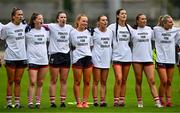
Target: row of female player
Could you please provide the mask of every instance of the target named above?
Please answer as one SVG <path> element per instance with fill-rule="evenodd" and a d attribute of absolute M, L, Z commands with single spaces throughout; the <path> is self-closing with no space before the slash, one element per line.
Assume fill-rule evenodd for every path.
<path fill-rule="evenodd" d="M 157 26 L 152 29 L 146 25 L 147 19 L 145 14 L 138 14 L 136 18 L 136 24 L 133 28 L 126 23 L 127 17 L 126 9 L 118 9 L 116 12 L 116 22 L 108 26 L 108 18 L 104 15 L 99 16 L 97 20 L 97 28 L 88 30 L 88 19 L 86 15 L 81 14 L 76 17 L 75 24 L 75 28 L 68 24 L 66 24 L 67 18 L 66 13 L 62 11 L 58 12 L 56 19 L 57 23 L 45 24 L 43 22 L 43 15 L 38 13 L 33 13 L 28 24 L 23 22 L 23 11 L 18 8 L 13 8 L 11 15 L 11 22 L 2 26 L 1 39 L 6 41 L 6 46 L 4 58 L 8 81 L 7 82 L 7 107 L 8 109 L 12 108 L 12 98 L 14 92 L 15 108 L 21 108 L 20 101 L 20 85 L 24 70 L 28 66 L 29 83 L 28 90 L 28 108 L 40 108 L 42 89 L 44 79 L 49 67 L 50 73 L 50 82 L 49 91 L 51 107 L 56 108 L 55 100 L 56 94 L 56 83 L 58 79 L 58 75 L 60 75 L 60 100 L 61 102 L 60 107 L 65 107 L 66 94 L 67 90 L 67 80 L 72 58 L 72 67 L 74 79 L 74 84 L 73 86 L 74 94 L 77 104 L 76 103 L 77 108 L 86 108 L 90 107 L 87 103 L 90 91 L 90 87 L 91 73 L 93 76 L 93 82 L 92 91 L 94 103 L 94 106 L 99 106 L 98 97 L 98 84 L 100 80 L 100 106 L 103 107 L 107 106 L 106 99 L 106 83 L 111 62 L 112 60 L 112 65 L 115 77 L 114 92 L 114 106 L 116 107 L 125 105 L 126 83 L 131 64 L 132 64 L 136 80 L 136 85 L 135 85 L 138 107 L 143 107 L 141 83 L 142 85 L 142 74 L 144 70 L 153 97 L 155 102 L 155 107 L 161 107 L 165 106 L 170 107 L 172 106 L 171 99 L 171 86 L 173 75 L 175 60 L 175 44 L 179 44 L 180 35 L 179 34 L 179 29 L 173 27 L 173 20 L 171 16 L 165 15 L 160 18 Z M 158 72 L 160 79 L 160 83 L 159 94 L 155 85 L 154 74 L 154 69 L 152 47 L 151 41 L 155 41 L 156 55 L 157 53 L 156 63 Z M 83 77 L 83 96 L 81 101 L 80 92 L 80 86 L 82 75 Z M 36 97 L 35 107 L 33 102 L 34 92 Z M 166 101 L 164 101 L 164 96 L 166 97 Z M 48 58 L 47 51 L 49 55 L 49 60 Z M 47 42 L 49 43 L 47 48 Z"/>

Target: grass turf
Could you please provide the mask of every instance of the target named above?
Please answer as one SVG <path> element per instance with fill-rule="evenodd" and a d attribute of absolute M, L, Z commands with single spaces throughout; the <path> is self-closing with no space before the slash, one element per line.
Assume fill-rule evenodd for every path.
<path fill-rule="evenodd" d="M 66 102 L 66 108 L 61 108 L 59 107 L 60 103 L 59 94 L 60 96 L 59 81 L 58 79 L 57 87 L 56 104 L 59 106 L 56 108 L 50 108 L 49 95 L 48 90 L 49 92 L 49 78 L 50 80 L 49 72 L 46 76 L 46 78 L 43 85 L 43 90 L 41 102 L 41 108 L 39 109 L 29 109 L 27 106 L 27 95 L 28 79 L 27 68 L 23 76 L 21 84 L 21 105 L 24 106 L 22 109 L 9 109 L 11 110 L 6 109 L 6 85 L 7 79 L 5 69 L 6 68 L 2 67 L 0 69 L 0 113 L 15 112 L 27 112 L 25 113 L 40 112 L 46 113 L 55 112 L 53 113 L 60 112 L 65 112 L 72 113 L 76 112 L 81 113 L 87 112 L 85 113 L 94 113 L 92 112 L 101 113 L 99 112 L 108 113 L 120 112 L 122 113 L 126 112 L 133 113 L 145 113 L 143 112 L 153 113 L 151 112 L 158 113 L 167 112 L 172 113 L 174 112 L 179 113 L 180 111 L 180 82 L 180 77 L 179 77 L 177 68 L 175 69 L 174 76 L 172 84 L 172 97 L 173 107 L 169 108 L 157 108 L 154 106 L 154 102 L 150 92 L 149 87 L 147 83 L 146 77 L 143 75 L 143 82 L 142 86 L 143 98 L 144 108 L 137 108 L 137 101 L 135 91 L 135 79 L 133 70 L 131 69 L 128 77 L 126 95 L 125 103 L 125 107 L 119 107 L 117 108 L 113 107 L 113 94 L 114 78 L 114 74 L 112 68 L 110 70 L 107 83 L 107 94 L 106 99 L 108 106 L 104 108 L 99 107 L 95 107 L 92 105 L 90 105 L 90 108 L 84 109 L 79 109 L 75 107 L 77 106 L 70 104 L 67 103 L 69 102 L 73 102 L 75 101 L 73 93 L 73 78 L 72 71 L 70 71 L 68 79 L 68 90 Z M 156 86 L 159 86 L 159 79 L 157 73 L 155 71 Z M 92 96 L 92 92 L 90 92 L 89 101 L 89 102 L 93 102 Z M 92 77 L 91 79 L 91 84 L 92 82 Z M 82 87 L 81 89 L 82 92 Z M 82 82 L 81 85 L 82 86 Z"/>

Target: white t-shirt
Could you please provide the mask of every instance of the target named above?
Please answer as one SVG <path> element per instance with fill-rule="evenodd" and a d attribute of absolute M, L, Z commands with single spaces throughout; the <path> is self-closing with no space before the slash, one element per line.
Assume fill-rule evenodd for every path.
<path fill-rule="evenodd" d="M 172 29 L 166 30 L 164 28 L 157 26 L 155 27 L 154 28 L 154 37 L 157 56 L 157 57 L 156 61 L 160 63 L 166 63 L 175 64 L 175 45 L 176 41 L 177 41 L 177 43 L 180 38 L 177 34 L 179 30 L 179 29 L 173 27 Z"/>
<path fill-rule="evenodd" d="M 151 41 L 153 37 L 153 31 L 150 27 L 146 26 L 143 28 L 138 27 L 136 30 L 134 30 L 132 38 L 133 38 L 133 45 L 132 56 L 133 62 L 153 62 L 152 57 L 152 46 Z"/>
<path fill-rule="evenodd" d="M 75 63 L 80 59 L 86 56 L 92 56 L 91 50 L 90 47 L 92 44 L 92 38 L 90 33 L 87 29 L 83 31 L 78 31 L 75 29 L 71 31 L 70 34 L 70 40 L 73 47 L 74 45 L 75 49 L 74 51 L 73 49 L 72 56 L 72 63 Z"/>
<path fill-rule="evenodd" d="M 74 28 L 70 25 L 66 24 L 65 25 L 64 27 L 60 27 L 59 24 L 55 23 L 51 23 L 53 24 L 47 24 L 49 29 L 50 29 L 49 48 L 48 47 L 49 53 L 49 54 L 53 54 L 58 52 L 63 53 L 68 53 L 70 51 L 69 42 L 69 35 L 70 31 Z"/>
<path fill-rule="evenodd" d="M 26 34 L 26 41 L 27 51 L 28 63 L 31 63 L 39 65 L 48 65 L 48 60 L 47 49 L 47 45 L 46 43 L 48 39 L 49 35 L 49 31 L 46 31 L 44 27 L 40 27 L 42 28 L 38 30 L 33 28 L 34 29 L 32 29 L 28 32 Z"/>
<path fill-rule="evenodd" d="M 92 57 L 92 61 L 94 65 L 94 67 L 101 68 L 109 68 L 110 66 L 112 51 L 112 46 L 111 48 L 112 42 L 113 34 L 111 30 L 108 29 L 104 32 L 101 31 L 97 28 L 94 29 L 93 42 Z"/>
<path fill-rule="evenodd" d="M 1 36 L 1 31 L 4 25 L 1 23 L 0 24 L 0 38 Z"/>
<path fill-rule="evenodd" d="M 27 26 L 21 23 L 19 24 L 21 25 L 16 25 L 11 22 L 7 23 L 9 24 L 4 25 L 3 29 L 2 30 L 1 39 L 6 41 L 6 46 L 4 58 L 6 60 L 26 60 L 27 58 L 26 54 L 25 41 L 25 27 Z"/>
<path fill-rule="evenodd" d="M 130 34 L 127 28 L 125 27 L 127 26 L 121 27 L 123 26 L 118 25 L 117 36 L 116 38 L 116 23 L 113 24 L 111 24 L 108 28 L 112 30 L 113 32 L 113 48 L 112 57 L 112 61 L 128 62 L 132 62 L 132 53 L 130 48 L 128 44 L 130 40 Z M 128 25 L 128 27 L 131 33 L 133 31 L 132 27 Z"/>

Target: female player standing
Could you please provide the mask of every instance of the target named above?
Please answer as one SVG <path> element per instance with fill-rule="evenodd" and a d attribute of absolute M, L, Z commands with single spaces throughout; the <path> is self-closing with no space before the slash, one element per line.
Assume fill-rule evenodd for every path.
<path fill-rule="evenodd" d="M 27 60 L 25 44 L 25 32 L 26 24 L 25 26 L 22 22 L 23 18 L 23 11 L 19 8 L 14 8 L 12 9 L 11 18 L 11 22 L 10 22 L 4 26 L 2 30 L 2 34 L 1 39 L 6 41 L 6 46 L 5 53 L 4 57 L 6 70 L 7 74 L 7 98 L 6 96 L 7 104 L 7 109 L 12 108 L 12 98 L 14 92 L 15 100 L 15 108 L 21 108 L 20 101 L 20 86 L 22 75 L 23 77 L 24 70 L 27 66 Z M 13 87 L 14 85 L 14 89 L 13 91 Z"/>
<path fill-rule="evenodd" d="M 162 26 L 158 26 L 154 27 L 155 40 L 155 44 L 157 56 L 156 63 L 157 64 L 157 68 L 160 80 L 159 94 L 160 98 L 161 104 L 165 106 L 170 107 L 172 106 L 171 97 L 171 85 L 173 77 L 174 68 L 175 60 L 175 43 L 179 42 L 179 35 L 177 35 L 179 31 L 179 29 L 173 27 L 173 21 L 172 17 L 168 15 L 164 15 L 161 20 L 162 24 Z M 166 96 L 166 103 L 164 102 L 163 97 Z"/>
<path fill-rule="evenodd" d="M 142 94 L 142 79 L 143 71 L 144 71 L 147 78 L 148 83 L 150 87 L 151 93 L 153 97 L 155 102 L 155 106 L 160 107 L 162 107 L 160 102 L 156 86 L 155 87 L 154 72 L 154 68 L 152 52 L 152 46 L 151 42 L 153 38 L 153 31 L 150 27 L 146 26 L 147 22 L 147 20 L 146 15 L 142 14 L 138 14 L 136 18 L 136 23 L 132 38 L 133 42 L 133 47 L 132 56 L 133 66 L 135 74 L 136 82 L 136 86 L 135 86 L 138 103 L 138 107 L 143 107 Z"/>
<path fill-rule="evenodd" d="M 39 109 L 40 107 L 41 98 L 43 82 L 46 74 L 48 70 L 48 61 L 47 50 L 47 46 L 46 44 L 49 37 L 49 31 L 47 31 L 43 26 L 42 28 L 43 21 L 43 17 L 41 14 L 37 13 L 33 13 L 30 19 L 29 25 L 31 28 L 31 30 L 30 31 L 26 33 L 26 43 L 27 49 L 28 63 L 29 71 L 28 69 L 29 74 L 29 78 L 28 97 L 28 106 L 29 108 L 33 108 L 33 101 L 34 91 L 37 91 L 35 92 L 36 98 L 36 105 L 35 107 Z"/>
<path fill-rule="evenodd" d="M 75 29 L 70 32 L 70 38 L 72 46 L 73 51 L 72 52 L 72 64 L 74 79 L 74 84 L 73 89 L 74 87 L 74 93 L 78 108 L 83 108 L 81 107 L 87 108 L 89 107 L 87 102 L 90 90 L 90 82 L 92 70 L 92 64 L 93 66 L 91 59 L 92 59 L 91 57 L 92 55 L 90 45 L 91 47 L 91 33 L 87 30 L 88 24 L 88 20 L 87 16 L 82 14 L 77 16 L 75 22 Z M 84 85 L 83 90 L 83 102 L 81 102 L 80 95 L 80 85 L 82 76 L 83 74 L 83 81 Z"/>
<path fill-rule="evenodd" d="M 48 47 L 50 58 L 49 57 L 50 71 L 50 77 L 51 75 L 49 90 L 50 95 L 51 107 L 56 107 L 55 101 L 56 91 L 56 85 L 58 78 L 58 74 L 60 74 L 60 96 L 61 103 L 60 107 L 64 107 L 66 106 L 65 103 L 67 88 L 67 80 L 70 67 L 70 48 L 69 39 L 69 35 L 70 31 L 74 28 L 70 25 L 65 23 L 67 22 L 67 16 L 65 12 L 61 11 L 57 13 L 56 19 L 57 23 L 55 23 L 47 24 L 48 27 L 50 31 L 49 45 L 49 49 Z"/>
<path fill-rule="evenodd" d="M 126 88 L 126 83 L 130 67 L 132 60 L 132 54 L 131 49 L 129 45 L 129 43 L 131 40 L 131 33 L 132 29 L 131 26 L 126 23 L 127 18 L 127 14 L 125 9 L 118 9 L 116 12 L 116 23 L 111 24 L 108 28 L 110 28 L 113 32 L 114 35 L 113 40 L 112 58 L 114 73 L 115 73 L 115 77 L 114 94 L 114 106 L 122 106 L 126 105 L 124 104 Z"/>
<path fill-rule="evenodd" d="M 107 104 L 105 100 L 106 98 L 106 83 L 108 76 L 108 74 L 110 66 L 112 51 L 112 46 L 111 48 L 112 42 L 113 33 L 111 30 L 107 29 L 108 22 L 108 18 L 104 15 L 102 15 L 98 17 L 97 24 L 97 28 L 94 29 L 93 41 L 92 56 L 93 66 L 94 64 L 93 71 L 93 83 L 92 90 L 94 102 L 94 106 L 98 106 L 98 86 L 99 80 L 101 85 L 100 88 L 100 93 L 101 99 L 100 106 L 103 107 L 107 106 Z"/>

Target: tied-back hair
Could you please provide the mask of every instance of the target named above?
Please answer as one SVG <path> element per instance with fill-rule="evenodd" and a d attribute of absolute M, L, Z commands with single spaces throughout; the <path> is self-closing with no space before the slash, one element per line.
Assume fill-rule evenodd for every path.
<path fill-rule="evenodd" d="M 98 16 L 96 26 L 99 27 L 98 22 L 100 21 L 101 17 L 105 16 L 105 18 L 106 16 L 108 20 L 108 17 L 106 15 L 102 14 L 103 15 Z"/>
<path fill-rule="evenodd" d="M 125 25 L 129 33 L 130 37 L 130 41 L 131 41 L 131 37 L 132 35 L 128 26 L 126 22 Z"/>
<path fill-rule="evenodd" d="M 161 16 L 163 15 L 159 16 L 157 24 L 157 26 L 161 26 L 162 28 L 162 20 L 163 16 Z"/>
<path fill-rule="evenodd" d="M 95 31 L 94 30 L 94 28 L 92 28 L 88 27 L 87 29 L 90 33 L 90 34 L 92 37 Z"/>
<path fill-rule="evenodd" d="M 116 12 L 116 26 L 115 31 L 116 41 L 118 41 L 117 35 L 118 29 L 118 22 L 119 18 L 118 20 L 117 15 L 119 15 L 119 14 L 122 10 L 126 10 L 124 9 L 118 9 Z"/>
<path fill-rule="evenodd" d="M 167 22 L 168 17 L 169 18 L 172 18 L 170 15 L 166 14 L 162 17 L 161 21 L 162 23 L 161 22 L 162 26 L 163 28 L 164 26 Z"/>
<path fill-rule="evenodd" d="M 63 13 L 66 14 L 67 17 L 67 13 L 64 11 L 59 11 L 56 16 L 56 23 L 58 18 L 59 18 L 59 15 Z"/>
<path fill-rule="evenodd" d="M 81 17 L 88 17 L 84 14 L 80 14 L 76 17 L 75 22 L 74 24 L 76 29 L 77 28 L 79 27 L 78 22 L 80 21 Z"/>
<path fill-rule="evenodd" d="M 136 20 L 134 25 L 133 26 L 134 29 L 137 29 L 138 25 L 137 21 L 138 21 L 140 16 L 144 15 L 146 14 L 140 13 L 136 16 Z"/>
<path fill-rule="evenodd" d="M 37 16 L 42 14 L 37 13 L 33 13 L 30 19 L 29 24 L 30 27 L 33 28 L 35 27 L 34 21 L 37 17 Z"/>
<path fill-rule="evenodd" d="M 118 22 L 119 18 L 118 20 L 117 15 L 119 15 L 119 14 L 122 10 L 126 10 L 124 9 L 118 9 L 116 12 L 116 26 L 115 31 L 116 41 L 118 42 L 117 34 L 118 30 Z M 128 44 L 132 51 L 133 46 L 132 39 L 132 37 L 131 39 L 132 35 L 128 26 L 126 22 L 125 21 L 125 26 L 127 29 L 129 33 L 130 37 L 130 39 L 129 44 Z"/>
<path fill-rule="evenodd" d="M 125 25 L 128 31 L 130 36 L 130 40 L 128 44 L 132 52 L 133 47 L 133 44 L 132 35 L 128 26 L 126 22 Z"/>
<path fill-rule="evenodd" d="M 14 21 L 13 16 L 15 16 L 17 11 L 22 10 L 19 8 L 15 7 L 12 9 L 11 16 L 11 21 L 13 22 Z"/>
<path fill-rule="evenodd" d="M 75 22 L 74 24 L 76 29 L 77 28 L 79 27 L 78 22 L 80 21 L 81 17 L 88 17 L 84 14 L 80 14 L 76 17 Z M 85 28 L 90 32 L 91 36 L 92 36 L 94 32 L 94 28 L 93 28 L 87 27 L 89 28 Z"/>

